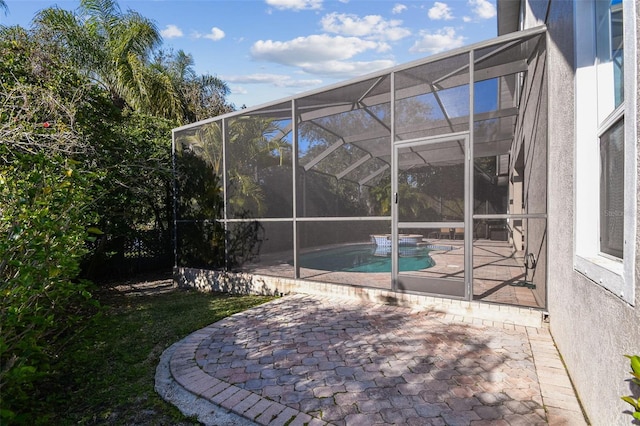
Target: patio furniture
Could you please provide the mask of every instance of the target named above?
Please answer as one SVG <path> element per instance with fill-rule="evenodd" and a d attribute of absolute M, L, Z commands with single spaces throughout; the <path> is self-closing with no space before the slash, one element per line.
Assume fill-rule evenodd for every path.
<path fill-rule="evenodd" d="M 399 241 L 399 245 L 403 246 L 407 245 L 414 246 L 421 242 L 424 236 L 420 234 L 398 234 Z M 370 234 L 371 242 L 376 244 L 378 247 L 382 247 L 391 246 L 391 234 Z"/>
<path fill-rule="evenodd" d="M 447 239 L 452 239 L 453 237 L 453 235 L 452 228 L 441 228 L 439 234 L 439 238 L 442 239 L 444 235 L 445 237 L 446 235 Z"/>
<path fill-rule="evenodd" d="M 453 239 L 457 239 L 458 235 L 459 236 L 463 239 L 464 239 L 464 228 L 455 228 L 453 232 Z"/>

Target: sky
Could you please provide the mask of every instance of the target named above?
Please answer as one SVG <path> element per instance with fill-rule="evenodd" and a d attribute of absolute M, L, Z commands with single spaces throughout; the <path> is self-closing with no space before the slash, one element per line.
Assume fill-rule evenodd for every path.
<path fill-rule="evenodd" d="M 153 21 L 163 36 L 163 49 L 176 51 L 181 49 L 193 56 L 196 73 L 214 75 L 227 82 L 231 90 L 229 100 L 238 107 L 251 107 L 361 76 L 373 72 L 494 37 L 496 33 L 496 0 L 391 1 L 384 0 L 118 0 L 122 11 L 133 10 Z M 79 1 L 63 0 L 5 0 L 9 11 L 4 15 L 0 10 L 0 25 L 19 25 L 28 28 L 37 11 L 56 5 L 62 9 L 76 10 Z"/>

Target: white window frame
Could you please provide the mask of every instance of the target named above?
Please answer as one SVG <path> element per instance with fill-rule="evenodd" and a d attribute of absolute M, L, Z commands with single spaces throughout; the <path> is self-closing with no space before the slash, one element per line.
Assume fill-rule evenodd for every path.
<path fill-rule="evenodd" d="M 635 304 L 636 223 L 637 181 L 637 130 L 636 126 L 637 102 L 636 82 L 637 70 L 636 6 L 634 0 L 623 0 L 624 38 L 624 102 L 614 111 L 610 97 L 603 100 L 602 87 L 608 85 L 613 91 L 613 77 L 607 72 L 599 72 L 596 57 L 596 0 L 582 0 L 574 2 L 575 30 L 574 39 L 576 72 L 575 77 L 575 176 L 574 269 L 611 292 L 631 305 Z M 599 236 L 600 230 L 600 173 L 600 136 L 623 116 L 624 120 L 625 154 L 624 173 L 624 236 L 623 259 L 618 259 L 600 252 Z"/>

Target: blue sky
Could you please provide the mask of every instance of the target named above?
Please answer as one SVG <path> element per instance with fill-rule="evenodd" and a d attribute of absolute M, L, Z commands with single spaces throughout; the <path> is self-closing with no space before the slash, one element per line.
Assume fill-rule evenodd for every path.
<path fill-rule="evenodd" d="M 249 107 L 359 76 L 496 36 L 496 19 L 495 0 L 394 1 L 373 0 L 119 0 L 122 11 L 131 9 L 154 21 L 163 36 L 165 49 L 183 50 L 193 56 L 197 73 L 215 75 L 227 82 L 233 92 L 228 99 L 238 107 L 245 105 Z M 79 2 L 68 0 L 7 0 L 8 15 L 0 14 L 0 24 L 29 26 L 36 11 L 55 5 L 63 9 L 75 10 Z"/>

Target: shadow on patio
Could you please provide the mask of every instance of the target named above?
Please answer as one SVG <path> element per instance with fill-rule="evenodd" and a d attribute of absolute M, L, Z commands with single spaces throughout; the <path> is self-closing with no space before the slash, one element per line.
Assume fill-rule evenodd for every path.
<path fill-rule="evenodd" d="M 230 317 L 197 332 L 183 341 L 171 361 L 172 373 L 178 382 L 188 390 L 261 424 L 300 424 L 314 420 L 338 425 L 361 424 L 500 424 L 505 422 L 523 424 L 547 424 L 542 396 L 527 330 L 523 327 L 500 328 L 451 321 L 439 312 L 297 295 L 289 296 Z"/>

